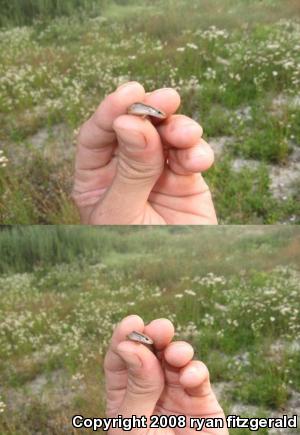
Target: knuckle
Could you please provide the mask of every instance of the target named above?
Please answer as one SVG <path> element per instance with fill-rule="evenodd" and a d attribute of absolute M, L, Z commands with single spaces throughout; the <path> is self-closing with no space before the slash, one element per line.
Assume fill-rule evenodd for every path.
<path fill-rule="evenodd" d="M 89 121 L 86 121 L 79 127 L 76 139 L 77 146 L 78 145 L 84 140 L 86 130 L 87 122 Z"/>
<path fill-rule="evenodd" d="M 158 175 L 163 169 L 163 165 L 149 165 L 148 163 L 142 162 L 131 161 L 130 159 L 120 159 L 118 166 L 118 175 L 122 178 L 128 180 L 136 181 L 138 180 L 142 180 L 146 181 L 152 179 Z"/>

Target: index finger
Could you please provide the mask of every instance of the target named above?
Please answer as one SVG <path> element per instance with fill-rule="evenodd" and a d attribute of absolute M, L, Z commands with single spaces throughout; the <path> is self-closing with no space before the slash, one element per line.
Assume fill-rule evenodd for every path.
<path fill-rule="evenodd" d="M 173 323 L 167 319 L 156 319 L 145 326 L 144 332 L 151 337 L 154 342 L 155 350 L 161 351 L 165 349 L 171 342 L 173 338 L 175 333 Z"/>
<path fill-rule="evenodd" d="M 77 140 L 76 169 L 86 170 L 99 168 L 106 165 L 110 160 L 113 152 L 116 139 L 116 135 L 114 131 L 113 126 L 115 119 L 127 112 L 128 107 L 137 101 L 142 101 L 145 97 L 145 91 L 142 85 L 137 82 L 130 82 L 119 87 L 116 91 L 105 98 L 91 118 L 82 125 Z"/>
<path fill-rule="evenodd" d="M 131 315 L 122 320 L 116 328 L 112 336 L 109 348 L 106 355 L 104 365 L 106 370 L 111 371 L 120 371 L 126 367 L 122 359 L 117 352 L 117 348 L 119 343 L 127 339 L 127 335 L 134 331 L 143 332 L 144 328 L 144 322 L 139 316 L 135 315 Z"/>

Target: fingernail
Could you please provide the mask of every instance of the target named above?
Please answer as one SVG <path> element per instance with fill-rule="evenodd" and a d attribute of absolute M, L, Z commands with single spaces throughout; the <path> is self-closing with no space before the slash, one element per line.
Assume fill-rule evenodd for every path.
<path fill-rule="evenodd" d="M 156 90 L 151 93 L 153 94 L 158 93 L 162 91 L 171 91 L 176 92 L 176 90 L 172 88 L 166 87 L 165 88 L 161 88 Z"/>
<path fill-rule="evenodd" d="M 128 367 L 133 368 L 140 368 L 142 367 L 142 363 L 138 356 L 132 353 L 127 352 L 118 350 L 118 352 L 121 357 L 124 361 Z"/>
<path fill-rule="evenodd" d="M 199 374 L 199 370 L 197 368 L 193 367 L 192 367 L 188 369 L 187 369 L 185 373 L 186 376 L 194 376 Z"/>
<path fill-rule="evenodd" d="M 192 367 L 190 368 L 185 370 L 185 371 L 181 377 L 181 380 L 183 380 L 183 382 L 194 383 L 199 379 L 199 372 L 196 367 Z"/>
<path fill-rule="evenodd" d="M 134 130 L 118 129 L 117 131 L 118 137 L 125 148 L 130 152 L 134 152 L 145 149 L 147 144 L 146 143 L 145 137 L 140 133 Z"/>
<path fill-rule="evenodd" d="M 118 87 L 116 92 L 120 95 L 125 96 L 126 96 L 132 92 L 133 90 L 137 88 L 138 82 L 133 81 L 124 84 Z"/>
<path fill-rule="evenodd" d="M 200 132 L 200 136 L 201 134 L 201 130 L 200 126 L 196 122 L 190 121 L 191 122 L 183 123 L 173 122 L 170 126 L 171 131 L 177 133 L 181 135 L 184 134 L 190 134 L 191 130 L 193 132 Z"/>
<path fill-rule="evenodd" d="M 186 132 L 190 133 L 191 131 L 196 132 L 201 134 L 201 129 L 199 125 L 195 122 L 191 122 L 178 126 L 178 130 L 182 131 L 182 129 Z"/>
<path fill-rule="evenodd" d="M 207 150 L 199 147 L 192 150 L 190 150 L 189 155 L 189 159 L 192 160 L 201 160 L 205 157 L 207 157 Z"/>

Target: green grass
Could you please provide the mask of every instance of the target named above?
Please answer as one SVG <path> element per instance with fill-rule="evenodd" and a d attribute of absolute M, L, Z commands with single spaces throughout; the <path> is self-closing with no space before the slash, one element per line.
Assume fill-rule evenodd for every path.
<path fill-rule="evenodd" d="M 171 252 L 172 248 L 167 245 L 171 242 L 176 251 L 172 254 L 175 263 L 187 249 L 182 245 L 183 237 L 186 244 L 190 243 L 194 248 L 190 253 L 191 259 L 206 252 L 212 257 L 217 252 L 214 245 L 210 246 L 210 242 L 217 243 L 220 234 L 225 234 L 228 246 L 230 245 L 241 252 L 245 252 L 247 262 L 254 269 L 257 264 L 256 259 L 251 257 L 252 251 L 256 249 L 267 251 L 271 247 L 274 251 L 299 233 L 297 228 L 287 227 L 279 231 L 273 226 L 266 228 L 258 226 L 257 228 L 264 231 L 264 237 L 253 237 L 250 231 L 250 237 L 236 237 L 243 234 L 243 227 L 215 229 L 207 227 L 201 234 L 204 243 L 198 245 L 193 242 L 195 235 L 200 234 L 199 230 L 192 227 L 171 227 L 166 229 L 156 230 L 150 226 L 148 231 L 139 226 L 131 228 L 120 227 L 102 228 L 67 226 L 14 226 L 0 231 L 0 249 L 1 255 L 0 270 L 1 274 L 34 272 L 37 267 L 47 268 L 62 263 L 66 265 L 83 258 L 84 265 L 88 257 L 90 265 L 97 264 L 105 257 L 109 256 L 111 266 L 120 268 L 125 272 L 131 273 L 130 269 L 133 261 L 140 262 L 142 254 L 148 256 L 152 249 L 154 254 L 164 252 Z M 164 265 L 158 262 L 153 265 L 151 261 L 149 269 L 141 267 L 138 273 L 142 273 L 138 278 L 146 279 L 163 286 L 164 276 L 170 277 L 170 269 L 164 275 Z M 172 267 L 170 262 L 170 268 L 177 278 L 182 275 L 182 271 Z M 218 265 L 220 274 L 227 270 L 226 263 L 222 262 Z M 231 244 L 228 234 L 237 234 Z M 196 269 L 187 269 L 186 273 L 196 272 Z M 236 266 L 235 271 L 239 271 L 239 265 Z M 173 261 L 170 255 L 168 262 Z M 278 237 L 273 237 L 275 232 Z M 286 259 L 290 260 L 289 254 Z M 281 264 L 285 263 L 283 258 Z M 298 257 L 294 257 L 296 262 Z"/>
<path fill-rule="evenodd" d="M 22 2 L 15 0 L 0 0 L 0 5 L 2 12 L 0 22 L 0 26 L 12 24 L 17 25 L 24 25 L 29 24 L 38 19 L 42 20 L 51 19 L 57 16 L 70 15 L 77 13 L 81 13 L 88 10 L 91 15 L 100 13 L 104 4 L 108 2 L 104 0 L 93 1 L 87 0 L 22 0 Z"/>
<path fill-rule="evenodd" d="M 70 433 L 70 417 L 75 414 L 100 416 L 104 414 L 104 381 L 102 371 L 103 359 L 114 325 L 128 314 L 139 314 L 147 322 L 157 317 L 168 317 L 176 325 L 177 339 L 189 340 L 195 348 L 197 356 L 208 365 L 214 385 L 226 385 L 220 399 L 228 414 L 235 405 L 244 405 L 251 417 L 288 413 L 292 392 L 300 392 L 299 351 L 297 345 L 300 332 L 297 311 L 300 305 L 299 295 L 300 233 L 297 227 L 271 227 L 256 227 L 145 229 L 141 228 L 104 230 L 100 228 L 50 227 L 36 227 L 5 229 L 0 232 L 1 270 L 0 279 L 0 380 L 0 433 L 6 435 L 32 434 L 37 428 L 45 434 L 59 434 Z"/>
<path fill-rule="evenodd" d="M 288 164 L 292 153 L 300 144 L 300 109 L 295 97 L 298 93 L 300 81 L 298 64 L 300 60 L 299 39 L 300 31 L 299 4 L 296 0 L 278 1 L 198 0 L 191 5 L 187 0 L 176 0 L 176 6 L 168 0 L 158 0 L 148 4 L 139 0 L 106 2 L 93 2 L 98 12 L 93 7 L 77 10 L 78 2 L 29 1 L 23 2 L 10 2 L 11 8 L 4 8 L 7 25 L 1 30 L 0 47 L 0 105 L 1 127 L 0 138 L 7 163 L 0 155 L 0 222 L 5 223 L 78 223 L 78 218 L 69 198 L 73 167 L 73 132 L 95 109 L 101 100 L 122 82 L 129 80 L 139 80 L 148 91 L 160 87 L 175 87 L 182 96 L 181 112 L 191 116 L 202 124 L 208 142 L 212 137 L 229 136 L 231 140 L 214 170 L 208 173 L 221 222 L 238 224 L 271 223 L 298 221 L 300 213 L 295 191 L 291 186 L 285 200 L 273 197 L 270 180 L 270 164 L 280 167 Z M 232 169 L 232 162 L 236 157 L 257 160 L 267 168 L 239 173 Z M 36 133 L 52 131 L 52 138 L 43 141 L 33 138 Z M 62 125 L 66 132 L 66 138 L 56 132 L 55 128 Z M 235 196 L 231 192 L 244 192 L 242 202 Z M 256 188 L 257 178 L 263 180 L 261 188 Z M 22 22 L 31 23 L 24 27 L 15 27 Z M 279 108 L 274 102 L 281 98 Z"/>

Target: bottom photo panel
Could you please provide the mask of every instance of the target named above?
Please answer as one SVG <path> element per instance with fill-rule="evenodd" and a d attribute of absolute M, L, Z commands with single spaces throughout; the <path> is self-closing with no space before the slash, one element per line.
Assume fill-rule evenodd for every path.
<path fill-rule="evenodd" d="M 0 435 L 99 433 L 118 434 L 124 433 L 168 435 L 201 433 L 206 434 L 300 434 L 300 228 L 287 226 L 199 227 L 113 227 L 101 228 L 66 226 L 2 227 L 0 233 Z"/>

